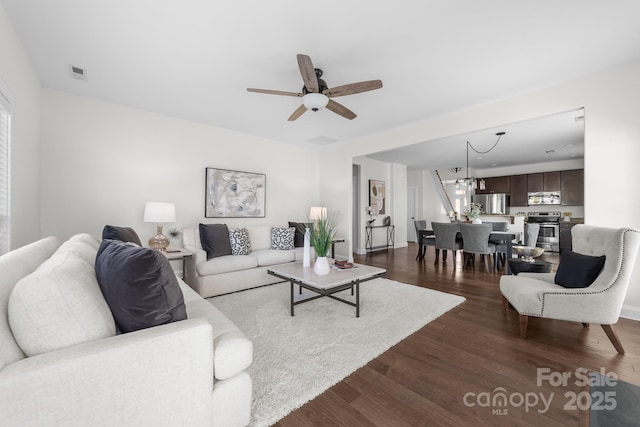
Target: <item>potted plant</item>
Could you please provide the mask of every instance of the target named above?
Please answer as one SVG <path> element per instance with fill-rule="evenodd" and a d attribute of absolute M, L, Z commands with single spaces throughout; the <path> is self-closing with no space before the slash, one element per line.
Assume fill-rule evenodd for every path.
<path fill-rule="evenodd" d="M 309 227 L 310 237 L 310 243 L 313 247 L 317 255 L 317 258 L 314 265 L 314 272 L 318 275 L 324 275 L 328 274 L 330 269 L 327 257 L 333 240 L 335 236 L 336 228 L 335 222 L 333 217 L 326 214 L 326 210 L 324 208 L 319 218 L 309 219 L 308 222 L 312 225 Z"/>
<path fill-rule="evenodd" d="M 465 211 L 464 213 L 467 218 L 475 224 L 481 223 L 481 221 L 479 217 L 483 212 L 483 208 L 482 204 L 478 203 L 471 203 L 469 210 Z"/>

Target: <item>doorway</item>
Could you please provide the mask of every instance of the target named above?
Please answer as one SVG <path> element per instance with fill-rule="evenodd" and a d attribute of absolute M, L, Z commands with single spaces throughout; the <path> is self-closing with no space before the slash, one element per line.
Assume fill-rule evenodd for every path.
<path fill-rule="evenodd" d="M 417 237 L 414 222 L 417 218 L 418 214 L 417 209 L 417 187 L 408 187 L 407 192 L 407 241 L 412 242 L 417 242 Z"/>

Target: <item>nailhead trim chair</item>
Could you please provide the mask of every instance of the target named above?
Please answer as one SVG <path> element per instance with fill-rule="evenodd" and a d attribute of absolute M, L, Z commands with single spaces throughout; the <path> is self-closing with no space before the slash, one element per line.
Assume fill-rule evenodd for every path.
<path fill-rule="evenodd" d="M 578 322 L 587 327 L 591 323 L 600 324 L 618 352 L 624 355 L 624 350 L 612 327 L 618 320 L 637 257 L 640 244 L 640 230 L 628 228 L 613 229 L 579 224 L 572 228 L 572 242 L 574 252 L 594 256 L 607 255 L 603 269 L 593 283 L 585 288 L 565 288 L 554 283 L 555 273 L 521 273 L 517 276 L 507 275 L 501 277 L 500 284 L 503 316 L 507 313 L 508 303 L 512 305 L 519 314 L 521 337 L 526 337 L 529 316 Z"/>

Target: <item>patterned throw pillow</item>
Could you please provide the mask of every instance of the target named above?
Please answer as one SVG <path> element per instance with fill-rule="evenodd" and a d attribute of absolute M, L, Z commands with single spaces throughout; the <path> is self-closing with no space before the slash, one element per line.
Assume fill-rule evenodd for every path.
<path fill-rule="evenodd" d="M 229 238 L 231 246 L 232 251 L 232 255 L 248 255 L 251 251 L 251 245 L 248 230 L 245 228 L 238 228 L 236 229 L 229 229 Z"/>
<path fill-rule="evenodd" d="M 290 250 L 294 249 L 295 227 L 282 228 L 274 227 L 271 230 L 271 249 L 284 250 Z"/>

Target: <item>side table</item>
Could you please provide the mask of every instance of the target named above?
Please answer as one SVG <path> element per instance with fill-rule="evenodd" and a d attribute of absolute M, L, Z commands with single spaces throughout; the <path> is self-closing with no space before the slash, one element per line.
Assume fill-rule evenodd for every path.
<path fill-rule="evenodd" d="M 551 272 L 551 268 L 552 264 L 549 262 L 540 260 L 536 260 L 532 263 L 530 262 L 526 262 L 520 259 L 512 258 L 508 260 L 509 266 L 513 274 L 516 275 L 521 272 L 543 273 L 547 273 Z"/>
<path fill-rule="evenodd" d="M 186 270 L 186 260 L 194 255 L 192 252 L 183 248 L 178 249 L 170 249 L 166 252 L 162 252 L 169 261 L 182 260 L 183 265 L 182 270 L 182 278 L 184 281 Z"/>

